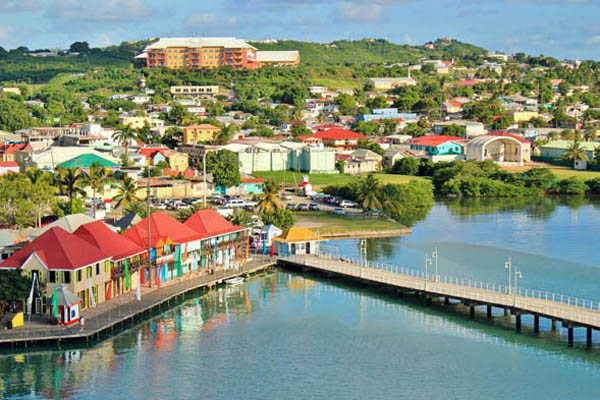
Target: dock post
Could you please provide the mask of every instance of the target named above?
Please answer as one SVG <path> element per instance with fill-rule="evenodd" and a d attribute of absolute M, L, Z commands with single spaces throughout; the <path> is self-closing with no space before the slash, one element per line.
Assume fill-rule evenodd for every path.
<path fill-rule="evenodd" d="M 592 328 L 588 327 L 586 329 L 586 344 L 588 348 L 591 348 L 592 346 Z"/>
<path fill-rule="evenodd" d="M 552 331 L 556 331 L 557 327 L 556 319 L 553 318 L 552 321 Z"/>
<path fill-rule="evenodd" d="M 487 305 L 487 318 L 492 318 L 492 307 L 491 305 Z"/>
<path fill-rule="evenodd" d="M 504 316 L 508 316 L 509 314 L 508 310 L 505 306 L 504 311 Z"/>
<path fill-rule="evenodd" d="M 573 347 L 573 327 L 569 325 L 567 329 L 568 329 L 568 345 L 569 347 Z"/>
<path fill-rule="evenodd" d="M 534 332 L 539 333 L 540 330 L 539 325 L 539 315 L 534 315 Z"/>
<path fill-rule="evenodd" d="M 521 331 L 521 316 L 520 314 L 516 314 L 515 317 L 516 328 L 516 332 L 520 333 Z"/>
<path fill-rule="evenodd" d="M 445 306 L 449 305 L 449 297 L 445 297 L 444 301 L 444 305 L 447 305 Z"/>
<path fill-rule="evenodd" d="M 475 306 L 471 305 L 472 306 L 469 306 L 470 311 L 469 309 L 470 318 L 474 318 L 475 314 Z"/>

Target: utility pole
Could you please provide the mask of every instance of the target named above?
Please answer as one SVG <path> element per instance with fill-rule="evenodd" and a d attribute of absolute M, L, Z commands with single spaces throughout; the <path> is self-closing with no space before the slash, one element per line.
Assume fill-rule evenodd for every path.
<path fill-rule="evenodd" d="M 206 208 L 207 206 L 207 198 L 206 200 L 207 192 L 207 181 L 206 162 L 206 158 L 207 150 L 205 145 L 203 148 L 203 207 Z"/>
<path fill-rule="evenodd" d="M 507 294 L 511 295 L 511 280 L 512 276 L 511 271 L 512 268 L 511 257 L 509 257 L 507 262 L 505 262 L 505 269 L 508 269 L 508 292 Z"/>
<path fill-rule="evenodd" d="M 149 288 L 153 287 L 152 286 L 152 274 L 151 251 L 151 216 L 150 193 L 150 168 L 148 165 L 147 170 L 147 224 L 148 246 L 148 275 L 149 279 L 148 280 Z"/>

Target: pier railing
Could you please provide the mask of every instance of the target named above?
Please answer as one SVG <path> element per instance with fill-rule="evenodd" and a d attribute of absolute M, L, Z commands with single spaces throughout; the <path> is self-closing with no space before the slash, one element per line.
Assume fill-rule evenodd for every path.
<path fill-rule="evenodd" d="M 334 253 L 320 252 L 320 255 L 295 255 L 280 257 L 280 259 L 326 271 L 332 272 L 419 291 L 436 293 L 442 296 L 446 296 L 512 308 L 524 308 L 530 311 L 534 312 L 600 327 L 600 302 L 550 292 L 520 287 L 516 288 L 504 285 L 463 278 L 459 278 L 431 273 L 416 269 L 401 267 L 389 264 L 362 260 L 358 258 L 346 257 Z"/>

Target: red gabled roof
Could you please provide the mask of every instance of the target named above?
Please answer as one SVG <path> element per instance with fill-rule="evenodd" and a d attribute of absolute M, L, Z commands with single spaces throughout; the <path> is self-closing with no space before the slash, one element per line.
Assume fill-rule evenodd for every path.
<path fill-rule="evenodd" d="M 165 243 L 169 240 L 175 243 L 182 244 L 199 239 L 201 235 L 181 223 L 164 212 L 156 212 L 151 214 L 150 218 L 151 234 L 151 246 L 154 247 L 160 242 Z M 141 221 L 127 230 L 123 235 L 135 243 L 145 248 L 148 246 L 148 216 Z"/>
<path fill-rule="evenodd" d="M 414 138 L 410 143 L 414 145 L 431 146 L 437 146 L 446 142 L 451 141 L 463 141 L 466 139 L 459 137 L 450 136 L 442 135 L 431 135 L 427 136 L 423 136 Z"/>
<path fill-rule="evenodd" d="M 200 234 L 202 238 L 206 238 L 228 234 L 245 230 L 248 228 L 235 226 L 212 209 L 199 210 L 183 223 L 187 228 L 191 228 Z"/>
<path fill-rule="evenodd" d="M 462 80 L 457 82 L 452 83 L 452 85 L 457 86 L 473 86 L 479 82 L 476 80 Z"/>
<path fill-rule="evenodd" d="M 103 250 L 106 254 L 110 256 L 116 261 L 120 260 L 124 258 L 139 254 L 144 252 L 145 248 L 135 243 L 126 237 L 115 232 L 108 228 L 104 222 L 100 221 L 95 221 L 80 226 L 73 234 L 98 248 Z"/>
<path fill-rule="evenodd" d="M 19 167 L 18 163 L 14 161 L 0 161 L 0 167 Z"/>
<path fill-rule="evenodd" d="M 347 140 L 368 138 L 365 135 L 355 132 L 339 128 L 333 128 L 326 130 L 317 132 L 312 135 L 308 136 L 308 138 L 314 138 L 336 140 Z"/>
<path fill-rule="evenodd" d="M 316 129 L 317 131 L 321 131 L 323 130 L 339 128 L 340 127 L 334 124 L 321 124 L 323 125 L 316 126 L 311 129 Z"/>
<path fill-rule="evenodd" d="M 242 178 L 241 181 L 243 183 L 261 183 L 265 182 L 265 179 L 263 178 Z"/>
<path fill-rule="evenodd" d="M 12 154 L 17 150 L 25 151 L 29 151 L 33 149 L 29 143 L 10 143 L 5 145 L 1 144 L 0 145 L 0 151 L 5 154 Z"/>
<path fill-rule="evenodd" d="M 520 142 L 525 143 L 530 143 L 528 140 L 522 137 L 503 131 L 493 131 L 489 133 L 486 135 L 491 136 L 501 136 L 510 137 L 520 141 Z"/>
<path fill-rule="evenodd" d="M 0 264 L 0 268 L 20 268 L 34 252 L 49 270 L 73 270 L 99 262 L 110 257 L 103 251 L 77 236 L 68 232 L 60 227 L 57 226 L 49 229 L 6 260 Z"/>
<path fill-rule="evenodd" d="M 458 108 L 462 107 L 462 103 L 456 101 L 452 101 L 447 104 L 449 104 L 454 107 L 460 107 Z"/>
<path fill-rule="evenodd" d="M 151 148 L 142 148 L 137 152 L 142 155 L 143 155 L 147 158 L 152 158 L 159 152 L 163 152 L 169 150 L 167 147 L 153 148 L 149 147 Z"/>

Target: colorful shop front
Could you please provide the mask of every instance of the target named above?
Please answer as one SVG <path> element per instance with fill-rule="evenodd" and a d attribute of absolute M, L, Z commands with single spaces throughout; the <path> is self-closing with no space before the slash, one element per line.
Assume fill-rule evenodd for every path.
<path fill-rule="evenodd" d="M 158 212 L 150 214 L 150 237 L 152 269 L 142 265 L 141 285 L 153 283 L 160 287 L 160 284 L 189 273 L 198 269 L 198 263 L 194 261 L 199 259 L 200 240 L 201 235 L 197 232 L 181 223 L 164 212 Z M 148 216 L 141 221 L 126 231 L 123 235 L 139 246 L 148 248 Z"/>
<path fill-rule="evenodd" d="M 198 244 L 199 246 L 194 254 L 193 263 L 202 269 L 211 272 L 218 270 L 235 269 L 239 268 L 247 261 L 249 249 L 249 237 L 250 229 L 246 227 L 235 226 L 212 209 L 207 209 L 198 211 L 185 221 L 184 225 L 201 234 L 201 239 Z"/>
<path fill-rule="evenodd" d="M 103 250 L 105 254 L 112 256 L 110 262 L 105 265 L 105 270 L 108 279 L 104 282 L 100 296 L 106 300 L 110 300 L 126 292 L 137 289 L 139 279 L 138 273 L 143 267 L 147 266 L 147 249 L 135 243 L 126 237 L 118 234 L 112 230 L 102 221 L 95 221 L 90 223 L 82 225 L 74 232 L 74 235 L 84 240 L 99 249 Z"/>
<path fill-rule="evenodd" d="M 13 269 L 20 270 L 26 276 L 31 277 L 33 292 L 33 299 L 31 312 L 35 314 L 52 314 L 62 322 L 58 315 L 58 311 L 52 307 L 52 303 L 56 298 L 56 289 L 60 286 L 65 291 L 75 294 L 80 301 L 79 308 L 84 309 L 91 304 L 99 303 L 105 301 L 104 296 L 98 296 L 98 287 L 103 286 L 109 275 L 106 271 L 106 265 L 110 263 L 110 257 L 100 249 L 60 227 L 54 227 L 49 229 L 0 264 L 0 269 Z M 60 305 L 68 307 L 74 303 Z"/>

